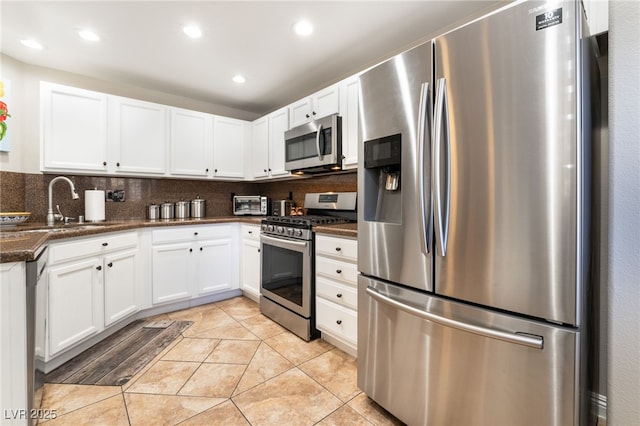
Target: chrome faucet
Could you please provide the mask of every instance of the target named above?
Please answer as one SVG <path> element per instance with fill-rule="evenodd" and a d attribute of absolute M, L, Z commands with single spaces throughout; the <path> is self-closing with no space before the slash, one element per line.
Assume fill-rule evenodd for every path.
<path fill-rule="evenodd" d="M 60 212 L 59 206 L 57 206 L 58 214 L 54 214 L 52 204 L 52 190 L 54 183 L 60 180 L 64 180 L 70 185 L 73 199 L 79 199 L 78 193 L 73 183 L 69 178 L 62 176 L 58 176 L 51 180 L 49 184 L 48 191 L 48 209 L 46 221 L 48 226 L 53 226 L 56 220 L 63 220 L 64 216 Z"/>

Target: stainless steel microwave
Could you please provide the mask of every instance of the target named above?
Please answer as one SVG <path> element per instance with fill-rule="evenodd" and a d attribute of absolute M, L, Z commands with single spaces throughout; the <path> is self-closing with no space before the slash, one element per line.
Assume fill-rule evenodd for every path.
<path fill-rule="evenodd" d="M 292 172 L 300 172 L 305 173 L 322 172 L 342 169 L 342 139 L 341 116 L 334 114 L 296 127 L 285 132 L 285 170 Z"/>
<path fill-rule="evenodd" d="M 268 198 L 264 196 L 233 196 L 233 215 L 268 215 Z"/>

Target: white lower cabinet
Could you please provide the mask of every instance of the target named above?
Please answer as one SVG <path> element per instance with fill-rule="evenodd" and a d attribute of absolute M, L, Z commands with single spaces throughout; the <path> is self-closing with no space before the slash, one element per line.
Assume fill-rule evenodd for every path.
<path fill-rule="evenodd" d="M 235 233 L 236 225 L 232 224 L 185 226 L 157 229 L 152 232 L 152 301 L 153 305 L 188 299 L 238 288 L 238 259 Z"/>
<path fill-rule="evenodd" d="M 316 326 L 323 334 L 324 338 L 342 349 L 355 356 L 357 351 L 357 240 L 345 237 L 338 237 L 323 235 L 316 235 Z"/>
<path fill-rule="evenodd" d="M 43 357 L 46 362 L 56 355 L 97 334 L 110 325 L 137 312 L 140 308 L 136 288 L 138 277 L 137 259 L 139 255 L 138 236 L 137 231 L 74 239 L 73 241 L 52 243 L 49 248 L 48 283 L 45 289 L 37 288 L 46 293 L 38 295 L 45 307 L 44 343 L 38 342 L 44 349 Z"/>
<path fill-rule="evenodd" d="M 245 295 L 255 301 L 258 301 L 260 296 L 261 272 L 260 267 L 261 263 L 260 242 L 260 226 L 256 225 L 241 224 L 241 264 L 240 287 Z"/>

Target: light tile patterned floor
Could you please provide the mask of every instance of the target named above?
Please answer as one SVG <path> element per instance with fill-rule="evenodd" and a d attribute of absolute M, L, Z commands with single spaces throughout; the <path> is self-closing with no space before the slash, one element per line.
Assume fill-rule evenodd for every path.
<path fill-rule="evenodd" d="M 256 303 L 242 296 L 224 301 L 158 316 L 153 319 L 191 320 L 195 323 L 124 386 L 44 385 L 42 409 L 56 410 L 57 418 L 42 423 L 52 426 L 59 425 L 226 425 L 396 425 L 401 423 L 360 392 L 356 384 L 356 359 L 321 340 L 305 342 L 261 314 Z"/>

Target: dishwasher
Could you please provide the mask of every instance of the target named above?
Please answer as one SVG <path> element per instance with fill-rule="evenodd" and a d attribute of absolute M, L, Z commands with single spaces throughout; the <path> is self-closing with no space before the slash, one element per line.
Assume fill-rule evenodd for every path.
<path fill-rule="evenodd" d="M 43 387 L 43 380 L 44 376 L 42 372 L 37 371 L 35 359 L 36 355 L 36 330 L 37 310 L 45 308 L 37 303 L 38 295 L 38 287 L 46 285 L 47 276 L 46 272 L 47 248 L 45 247 L 37 256 L 34 260 L 26 263 L 26 308 L 27 354 L 27 381 L 28 409 L 27 413 L 35 413 L 40 407 L 42 394 L 38 391 Z M 32 417 L 31 424 L 36 423 Z M 41 288 L 40 293 L 45 289 Z"/>

